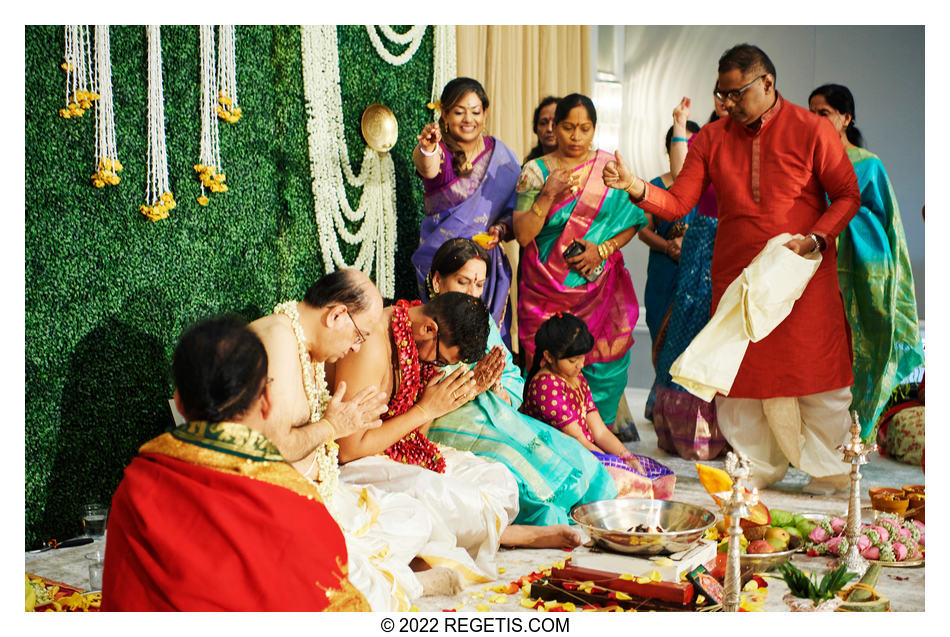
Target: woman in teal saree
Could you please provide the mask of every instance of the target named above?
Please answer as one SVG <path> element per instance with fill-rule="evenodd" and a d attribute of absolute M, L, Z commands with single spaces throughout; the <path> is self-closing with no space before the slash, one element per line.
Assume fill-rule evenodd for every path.
<path fill-rule="evenodd" d="M 863 138 L 855 126 L 854 99 L 847 86 L 828 84 L 815 89 L 809 97 L 809 108 L 813 112 L 828 119 L 840 134 L 849 158 L 853 163 L 861 194 L 861 208 L 838 239 L 838 277 L 852 338 L 854 378 L 852 390 L 852 409 L 858 412 L 864 438 L 869 438 L 885 404 L 894 388 L 912 374 L 925 361 L 918 326 L 918 317 L 912 271 L 903 227 L 895 194 L 881 160 L 863 147 Z"/>
<path fill-rule="evenodd" d="M 613 479 L 593 455 L 574 439 L 518 411 L 522 403 L 524 380 L 502 340 L 496 324 L 491 321 L 487 352 L 483 366 L 496 369 L 491 377 L 482 380 L 476 365 L 476 379 L 487 388 L 467 404 L 435 420 L 427 434 L 431 440 L 505 464 L 512 471 L 519 485 L 519 512 L 515 524 L 546 525 L 569 523 L 569 512 L 575 505 L 617 497 L 617 488 Z M 480 298 L 490 257 L 479 245 L 467 238 L 455 238 L 446 242 L 434 255 L 431 272 L 426 282 L 430 297 L 449 291 L 463 292 Z"/>
<path fill-rule="evenodd" d="M 631 203 L 626 193 L 605 187 L 603 180 L 603 166 L 614 157 L 608 152 L 591 150 L 597 115 L 591 99 L 577 93 L 561 98 L 555 113 L 558 150 L 525 164 L 516 189 L 518 197 L 513 220 L 516 239 L 524 248 L 520 269 L 518 304 L 519 339 L 526 356 L 526 367 L 530 367 L 534 353 L 534 338 L 538 327 L 557 312 L 569 312 L 585 321 L 596 342 L 593 349 L 587 354 L 583 371 L 604 424 L 613 425 L 626 384 L 633 334 L 639 312 L 637 299 L 620 250 L 647 221 L 643 211 Z M 570 250 L 581 251 L 572 256 Z"/>

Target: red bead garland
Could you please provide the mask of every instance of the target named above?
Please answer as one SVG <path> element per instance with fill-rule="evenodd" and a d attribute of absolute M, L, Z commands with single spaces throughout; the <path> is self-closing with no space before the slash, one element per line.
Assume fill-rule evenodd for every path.
<path fill-rule="evenodd" d="M 408 313 L 409 306 L 421 305 L 420 301 L 407 302 L 399 299 L 393 309 L 391 326 L 394 345 L 396 349 L 400 376 L 399 386 L 391 398 L 388 411 L 381 417 L 384 421 L 407 412 L 415 404 L 422 392 L 424 385 L 434 373 L 434 370 L 421 370 L 417 348 L 411 332 L 411 323 Z M 417 428 L 385 450 L 391 459 L 404 463 L 417 465 L 439 473 L 445 473 L 445 459 L 434 444 Z"/>

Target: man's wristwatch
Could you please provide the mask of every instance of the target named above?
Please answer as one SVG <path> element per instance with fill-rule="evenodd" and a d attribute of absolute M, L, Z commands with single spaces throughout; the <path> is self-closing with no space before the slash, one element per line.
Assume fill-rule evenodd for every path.
<path fill-rule="evenodd" d="M 826 240 L 819 235 L 812 233 L 806 235 L 813 240 L 816 246 L 815 250 L 822 252 L 826 249 Z"/>

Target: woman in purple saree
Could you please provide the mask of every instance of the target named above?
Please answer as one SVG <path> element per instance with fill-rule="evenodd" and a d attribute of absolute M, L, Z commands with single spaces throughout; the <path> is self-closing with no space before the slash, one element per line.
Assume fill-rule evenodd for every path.
<path fill-rule="evenodd" d="M 481 234 L 490 259 L 482 299 L 487 305 L 507 344 L 511 317 L 508 295 L 512 279 L 511 266 L 499 242 L 513 237 L 512 212 L 515 202 L 514 190 L 520 173 L 520 166 L 513 152 L 499 140 L 482 134 L 489 102 L 483 87 L 475 79 L 460 77 L 449 82 L 443 90 L 441 98 L 442 114 L 438 123 L 428 123 L 418 137 L 419 143 L 413 153 L 413 162 L 424 183 L 424 217 L 421 227 L 419 247 L 412 256 L 420 297 L 425 301 L 431 297 L 425 283 L 436 250 L 447 240 L 458 237 L 471 238 Z"/>

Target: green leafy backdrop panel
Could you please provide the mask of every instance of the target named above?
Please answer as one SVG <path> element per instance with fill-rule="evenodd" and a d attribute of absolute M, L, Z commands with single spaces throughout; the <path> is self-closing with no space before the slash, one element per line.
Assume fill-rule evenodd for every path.
<path fill-rule="evenodd" d="M 220 123 L 221 155 L 229 191 L 211 195 L 209 206 L 198 206 L 199 183 L 191 166 L 198 162 L 200 137 L 198 27 L 162 26 L 162 45 L 169 180 L 178 205 L 165 220 L 150 222 L 137 210 L 145 201 L 147 129 L 146 28 L 115 26 L 110 31 L 116 133 L 122 183 L 96 190 L 88 177 L 94 172 L 94 111 L 67 121 L 56 114 L 64 104 L 65 73 L 60 69 L 64 47 L 62 27 L 28 26 L 25 30 L 25 82 L 26 194 L 25 227 L 26 368 L 25 477 L 26 547 L 52 537 L 62 539 L 80 533 L 81 504 L 108 500 L 140 445 L 172 425 L 167 402 L 173 390 L 168 369 L 180 332 L 201 318 L 231 311 L 253 320 L 286 298 L 298 298 L 323 271 L 313 209 L 298 26 L 237 26 L 238 97 L 244 116 L 237 124 Z M 397 272 L 411 272 L 410 256 L 418 241 L 422 192 L 410 160 L 416 133 L 427 120 L 432 68 L 432 29 L 413 59 L 403 67 L 391 67 L 376 55 L 363 27 L 338 27 L 341 79 L 348 150 L 356 171 L 365 147 L 358 128 L 361 111 L 373 101 L 389 105 L 399 120 L 400 138 L 392 153 L 397 175 Z M 414 297 L 416 288 L 411 276 L 397 278 L 397 296 Z M 347 191 L 354 206 L 359 192 Z M 343 252 L 353 259 L 355 248 Z"/>

